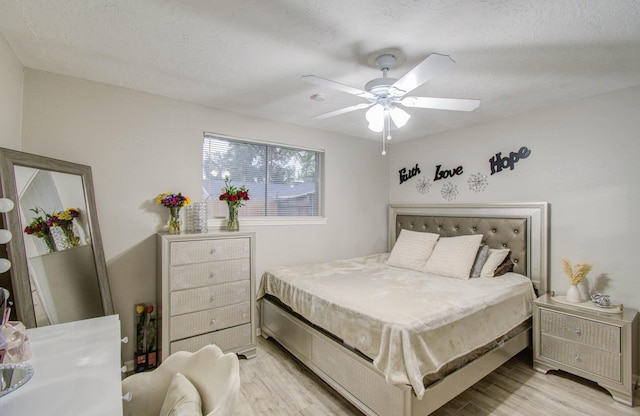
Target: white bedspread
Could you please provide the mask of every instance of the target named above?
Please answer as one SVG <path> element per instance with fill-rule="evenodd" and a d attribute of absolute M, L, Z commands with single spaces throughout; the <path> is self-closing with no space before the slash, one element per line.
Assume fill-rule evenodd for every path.
<path fill-rule="evenodd" d="M 393 384 L 410 384 L 419 399 L 424 394 L 423 377 L 439 370 L 444 364 L 477 348 L 506 333 L 531 316 L 532 302 L 535 296 L 531 281 L 525 276 L 513 273 L 493 278 L 477 278 L 466 280 L 443 277 L 385 265 L 389 253 L 339 261 L 272 268 L 263 274 L 258 294 L 259 299 L 266 294 L 273 295 L 303 317 L 339 337 L 373 359 L 373 365 L 385 374 L 387 382 Z"/>

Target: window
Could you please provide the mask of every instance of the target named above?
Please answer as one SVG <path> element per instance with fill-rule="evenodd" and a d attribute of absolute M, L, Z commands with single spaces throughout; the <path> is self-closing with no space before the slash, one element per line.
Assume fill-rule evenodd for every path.
<path fill-rule="evenodd" d="M 205 133 L 203 143 L 203 199 L 209 201 L 209 218 L 223 218 L 227 216 L 228 208 L 225 203 L 218 199 L 224 184 L 225 177 L 229 176 L 232 186 L 239 187 L 244 186 L 248 189 L 250 200 L 244 202 L 244 206 L 239 211 L 242 217 L 262 217 L 315 218 L 323 216 L 323 151 L 303 149 L 265 143 L 245 141 L 217 135 Z"/>

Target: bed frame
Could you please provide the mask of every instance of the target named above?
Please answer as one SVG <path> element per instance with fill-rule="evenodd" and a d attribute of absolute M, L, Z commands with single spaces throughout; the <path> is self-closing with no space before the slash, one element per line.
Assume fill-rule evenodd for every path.
<path fill-rule="evenodd" d="M 370 360 L 353 350 L 330 335 L 314 327 L 267 298 L 260 300 L 261 333 L 264 338 L 272 337 L 295 357 L 366 415 L 419 416 L 428 415 L 493 371 L 532 343 L 530 329 L 525 330 L 437 382 L 427 387 L 422 399 L 418 400 L 409 385 L 390 385 L 386 383 L 384 374 L 375 368 Z M 548 203 L 517 203 L 511 204 L 473 205 L 467 204 L 417 205 L 389 205 L 388 247 L 390 251 L 401 229 L 437 233 L 444 236 L 483 234 L 483 242 L 493 248 L 510 248 L 515 271 L 530 276 L 539 295 L 548 291 Z"/>

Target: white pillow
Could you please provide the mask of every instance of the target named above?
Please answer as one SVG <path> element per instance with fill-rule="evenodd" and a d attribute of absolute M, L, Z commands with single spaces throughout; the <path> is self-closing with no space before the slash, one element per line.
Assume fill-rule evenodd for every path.
<path fill-rule="evenodd" d="M 424 268 L 424 272 L 450 277 L 462 279 L 468 279 L 477 253 L 483 237 L 480 233 L 475 235 L 471 235 L 452 237 L 443 237 L 439 239 L 434 249 L 432 254 L 427 261 Z"/>
<path fill-rule="evenodd" d="M 176 373 L 173 378 L 169 387 L 160 411 L 160 416 L 202 416 L 202 404 L 200 396 L 194 385 L 181 373 Z"/>
<path fill-rule="evenodd" d="M 402 229 L 398 237 L 387 261 L 387 265 L 415 270 L 422 271 L 425 263 L 431 254 L 435 245 L 439 238 L 438 234 L 423 232 L 418 232 Z"/>
<path fill-rule="evenodd" d="M 480 273 L 480 277 L 493 277 L 496 269 L 506 258 L 510 251 L 509 249 L 489 249 L 489 255 Z"/>

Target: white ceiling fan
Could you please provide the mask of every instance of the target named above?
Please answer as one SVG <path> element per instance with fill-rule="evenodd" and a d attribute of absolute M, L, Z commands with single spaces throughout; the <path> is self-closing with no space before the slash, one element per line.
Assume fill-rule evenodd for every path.
<path fill-rule="evenodd" d="M 388 70 L 394 67 L 397 62 L 396 53 L 383 53 L 375 58 L 375 64 L 383 73 L 382 77 L 371 80 L 365 84 L 365 90 L 358 89 L 313 75 L 305 75 L 301 78 L 307 82 L 352 94 L 367 100 L 366 102 L 315 116 L 313 119 L 323 119 L 370 107 L 366 114 L 366 118 L 369 123 L 370 130 L 383 133 L 383 148 L 382 155 L 386 154 L 385 147 L 385 139 L 390 140 L 392 123 L 397 128 L 404 127 L 411 115 L 399 106 L 460 111 L 472 111 L 480 106 L 480 100 L 472 99 L 464 99 L 406 96 L 410 92 L 442 72 L 454 66 L 455 62 L 448 55 L 432 54 L 399 79 L 387 77 Z"/>

